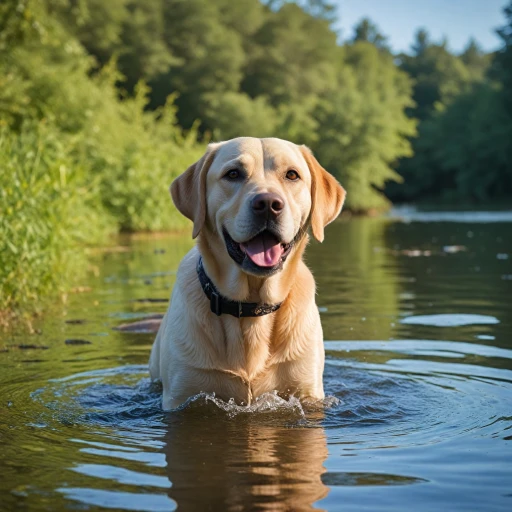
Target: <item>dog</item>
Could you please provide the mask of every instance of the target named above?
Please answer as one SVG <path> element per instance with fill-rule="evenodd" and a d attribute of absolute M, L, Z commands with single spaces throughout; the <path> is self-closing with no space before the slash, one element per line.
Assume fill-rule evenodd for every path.
<path fill-rule="evenodd" d="M 309 149 L 281 139 L 242 137 L 209 145 L 204 156 L 173 181 L 170 190 L 176 209 L 193 222 L 193 238 L 197 238 L 197 244 L 183 259 L 178 270 L 169 308 L 163 319 L 152 348 L 149 364 L 151 380 L 162 382 L 164 411 L 176 408 L 192 396 L 202 392 L 212 393 L 226 401 L 232 399 L 239 405 L 249 404 L 263 393 L 276 392 L 283 397 L 296 396 L 302 399 L 319 400 L 324 398 L 323 381 L 324 357 L 323 336 L 319 313 L 315 301 L 315 283 L 312 274 L 303 261 L 303 254 L 309 239 L 308 229 L 317 241 L 323 241 L 325 227 L 339 215 L 345 199 L 345 190 L 318 162 Z"/>

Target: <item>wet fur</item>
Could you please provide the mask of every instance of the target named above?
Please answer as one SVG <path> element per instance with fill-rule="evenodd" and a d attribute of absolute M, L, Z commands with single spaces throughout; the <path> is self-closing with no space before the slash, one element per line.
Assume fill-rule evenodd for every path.
<path fill-rule="evenodd" d="M 324 397 L 322 377 L 324 364 L 323 337 L 319 314 L 315 301 L 315 284 L 312 274 L 301 259 L 309 238 L 305 231 L 310 227 L 316 239 L 323 240 L 323 228 L 340 213 L 345 194 L 341 186 L 318 163 L 307 148 L 277 139 L 240 138 L 210 146 L 204 157 L 185 172 L 172 184 L 172 195 L 177 208 L 194 222 L 193 236 L 197 236 L 197 245 L 186 255 L 179 267 L 170 305 L 155 340 L 149 363 L 151 379 L 163 381 L 163 409 L 175 408 L 189 397 L 200 392 L 212 392 L 225 400 L 232 398 L 238 403 L 247 404 L 262 393 L 276 390 L 283 396 L 294 394 L 302 398 L 320 399 Z M 235 240 L 243 241 L 251 237 L 256 228 L 248 204 L 250 197 L 261 191 L 277 191 L 286 201 L 286 212 L 279 219 L 279 234 L 284 242 L 297 240 L 281 271 L 266 277 L 245 273 L 229 256 L 221 233 L 224 226 Z M 228 315 L 215 316 L 197 278 L 196 264 L 201 254 L 205 270 L 222 295 L 233 300 L 283 304 L 277 312 L 262 317 L 238 319 Z M 247 180 L 236 185 L 223 182 L 222 175 L 235 161 L 247 170 Z M 288 168 L 297 169 L 302 182 L 290 184 L 282 177 Z"/>

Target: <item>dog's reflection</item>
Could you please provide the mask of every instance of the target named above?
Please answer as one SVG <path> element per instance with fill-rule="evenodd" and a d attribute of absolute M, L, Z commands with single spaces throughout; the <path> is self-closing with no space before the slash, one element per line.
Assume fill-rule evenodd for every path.
<path fill-rule="evenodd" d="M 225 511 L 258 510 L 295 511 L 316 509 L 313 504 L 327 495 L 328 489 L 322 482 L 323 463 L 327 456 L 326 438 L 323 428 L 286 427 L 286 420 L 263 418 L 264 414 L 249 414 L 230 419 L 220 414 L 213 413 L 206 417 L 204 411 L 190 410 L 170 418 L 166 438 L 165 454 L 167 465 L 167 473 L 172 485 L 168 495 L 177 502 L 179 510 L 190 511 L 216 510 Z"/>

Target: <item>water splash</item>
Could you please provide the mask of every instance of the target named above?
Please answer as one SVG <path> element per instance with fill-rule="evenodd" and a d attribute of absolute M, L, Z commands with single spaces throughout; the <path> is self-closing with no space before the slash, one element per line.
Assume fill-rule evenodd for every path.
<path fill-rule="evenodd" d="M 272 415 L 301 422 L 307 420 L 308 415 L 340 404 L 340 400 L 332 395 L 322 400 L 301 400 L 294 395 L 284 399 L 275 391 L 265 393 L 258 397 L 249 405 L 238 405 L 233 398 L 225 402 L 214 393 L 201 392 L 190 397 L 178 407 L 166 413 L 161 409 L 161 384 L 152 382 L 147 376 L 147 368 L 142 365 L 127 365 L 127 366 L 84 372 L 51 381 L 48 386 L 32 393 L 32 397 L 53 411 L 59 411 L 60 421 L 67 424 L 79 422 L 107 426 L 122 424 L 124 427 L 131 428 L 165 423 L 166 416 L 190 410 L 222 414 L 231 419 L 244 415 L 261 414 Z"/>
<path fill-rule="evenodd" d="M 229 418 L 234 418 L 240 415 L 257 414 L 282 413 L 290 414 L 302 419 L 306 419 L 307 413 L 322 409 L 326 407 L 331 407 L 339 403 L 339 399 L 335 397 L 329 396 L 322 400 L 313 400 L 301 401 L 297 396 L 291 396 L 287 399 L 280 396 L 276 390 L 274 391 L 265 393 L 256 398 L 250 405 L 238 405 L 232 398 L 227 401 L 222 400 L 213 393 L 200 393 L 191 397 L 179 407 L 171 411 L 171 413 L 193 407 L 212 405 L 225 412 Z"/>

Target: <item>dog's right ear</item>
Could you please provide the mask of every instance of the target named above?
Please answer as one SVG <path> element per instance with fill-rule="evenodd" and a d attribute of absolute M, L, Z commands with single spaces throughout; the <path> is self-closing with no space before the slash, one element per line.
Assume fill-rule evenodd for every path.
<path fill-rule="evenodd" d="M 205 154 L 200 160 L 190 166 L 186 171 L 173 181 L 170 187 L 170 192 L 174 203 L 176 207 L 184 216 L 193 221 L 193 230 L 192 237 L 196 238 L 200 232 L 204 224 L 206 217 L 206 175 L 214 159 L 218 144 L 210 144 Z"/>

